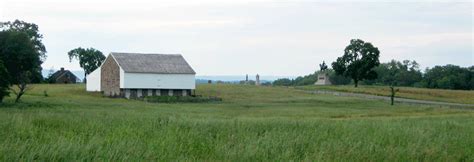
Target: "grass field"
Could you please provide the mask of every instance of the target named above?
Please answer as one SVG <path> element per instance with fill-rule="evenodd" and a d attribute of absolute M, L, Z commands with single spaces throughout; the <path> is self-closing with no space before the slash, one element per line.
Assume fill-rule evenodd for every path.
<path fill-rule="evenodd" d="M 400 90 L 396 94 L 397 97 L 413 99 L 425 100 L 446 102 L 457 103 L 470 104 L 474 104 L 474 91 L 462 90 L 454 90 L 432 89 L 421 88 L 405 87 L 395 87 Z M 316 86 L 312 85 L 310 86 L 302 86 L 296 87 L 297 89 L 312 90 L 326 90 L 346 92 L 360 93 L 376 95 L 383 96 L 388 96 L 392 93 L 388 86 L 371 86 L 363 85 L 356 88 L 352 85 L 332 86 Z"/>
<path fill-rule="evenodd" d="M 135 161 L 140 159 L 149 160 L 181 160 L 282 161 L 293 160 L 324 161 L 474 161 L 474 110 L 399 104 L 391 107 L 386 101 L 366 100 L 355 98 L 307 94 L 292 88 L 274 87 L 260 87 L 236 85 L 199 85 L 196 91 L 199 94 L 222 97 L 224 101 L 220 103 L 180 104 L 157 104 L 133 100 L 105 98 L 96 93 L 86 93 L 84 85 L 34 85 L 33 89 L 24 97 L 22 103 L 13 104 L 11 96 L 0 108 L 0 157 L 1 161 L 23 161 L 30 160 L 49 161 L 92 160 Z M 48 97 L 43 96 L 46 89 Z"/>

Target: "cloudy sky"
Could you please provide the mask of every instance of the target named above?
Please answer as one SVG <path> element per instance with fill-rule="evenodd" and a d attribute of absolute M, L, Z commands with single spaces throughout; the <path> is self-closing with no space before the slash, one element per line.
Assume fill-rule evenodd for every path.
<path fill-rule="evenodd" d="M 383 1 L 352 1 L 342 0 L 336 1 L 276 0 L 241 0 L 237 1 L 223 0 L 188 1 L 169 0 L 165 1 L 125 0 L 0 0 L 0 21 L 10 21 L 17 19 L 35 23 L 40 26 L 40 31 L 44 36 L 43 42 L 47 48 L 48 57 L 43 67 L 47 69 L 64 67 L 68 69 L 81 70 L 77 62 L 69 62 L 66 52 L 77 47 L 93 47 L 107 54 L 111 52 L 163 53 L 182 53 L 199 75 L 232 75 L 253 74 L 290 76 L 309 74 L 318 69 L 318 64 L 323 61 L 331 62 L 343 54 L 343 50 L 351 38 L 359 38 L 372 43 L 380 49 L 382 63 L 392 59 L 401 60 L 407 59 L 419 62 L 423 68 L 437 65 L 454 64 L 464 66 L 474 65 L 473 46 L 473 1 Z"/>

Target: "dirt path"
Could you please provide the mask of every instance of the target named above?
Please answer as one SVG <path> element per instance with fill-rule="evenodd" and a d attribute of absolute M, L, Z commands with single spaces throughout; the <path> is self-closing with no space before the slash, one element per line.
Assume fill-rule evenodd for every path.
<path fill-rule="evenodd" d="M 436 105 L 442 106 L 457 107 L 463 108 L 474 109 L 474 105 L 472 104 L 462 104 L 458 103 L 440 102 L 436 101 L 418 100 L 414 99 L 398 98 L 394 98 L 395 102 L 407 103 L 412 104 Z M 370 99 L 385 100 L 390 101 L 390 97 L 385 96 L 381 96 L 365 94 L 355 93 L 343 92 L 333 91 L 321 90 L 317 90 L 309 91 L 305 90 L 303 91 L 308 93 L 315 94 L 328 94 L 338 96 L 343 96 L 356 97 Z"/>

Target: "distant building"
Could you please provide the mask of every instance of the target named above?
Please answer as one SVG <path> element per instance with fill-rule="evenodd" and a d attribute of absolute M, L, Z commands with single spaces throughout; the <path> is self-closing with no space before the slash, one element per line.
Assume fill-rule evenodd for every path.
<path fill-rule="evenodd" d="M 63 68 L 60 69 L 60 70 L 54 73 L 49 77 L 49 81 L 50 83 L 65 84 L 74 84 L 80 80 L 70 71 Z"/>
<path fill-rule="evenodd" d="M 100 67 L 87 76 L 87 91 L 102 91 L 105 96 L 133 98 L 148 96 L 184 96 L 191 95 L 191 90 L 195 89 L 195 72 L 182 56 L 178 54 L 148 54 L 126 53 L 111 53 Z"/>

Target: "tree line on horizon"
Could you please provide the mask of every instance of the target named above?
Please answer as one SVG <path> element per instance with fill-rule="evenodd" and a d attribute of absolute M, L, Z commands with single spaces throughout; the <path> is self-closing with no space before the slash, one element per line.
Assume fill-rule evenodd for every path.
<path fill-rule="evenodd" d="M 391 78 L 395 78 L 395 86 L 426 88 L 442 89 L 465 90 L 474 90 L 474 66 L 468 67 L 462 67 L 450 64 L 442 66 L 436 66 L 432 68 L 427 68 L 423 73 L 416 61 L 403 60 L 405 61 L 390 60 L 392 61 L 384 63 L 373 69 L 377 74 L 377 78 L 369 80 L 364 80 L 359 83 L 363 85 L 374 85 L 387 86 L 392 84 Z M 280 86 L 296 86 L 313 85 L 317 80 L 317 75 L 321 72 L 319 70 L 311 74 L 304 76 L 300 76 L 294 79 L 284 78 L 278 79 L 273 82 L 273 85 Z M 354 84 L 351 78 L 337 75 L 333 69 L 328 69 L 326 72 L 328 73 L 329 79 L 333 85 L 347 85 Z"/>
<path fill-rule="evenodd" d="M 295 86 L 312 85 L 317 81 L 319 73 L 326 72 L 332 84 L 337 85 L 344 85 L 353 84 L 356 88 L 360 83 L 366 85 L 383 85 L 392 87 L 399 86 L 442 89 L 465 90 L 474 90 L 474 66 L 466 67 L 462 67 L 450 64 L 442 66 L 436 66 L 432 68 L 427 68 L 424 73 L 420 70 L 419 65 L 416 61 L 405 60 L 401 61 L 393 60 L 389 62 L 380 64 L 378 58 L 380 53 L 377 47 L 374 47 L 371 43 L 363 41 L 359 39 L 353 39 L 344 51 L 344 55 L 338 58 L 332 65 L 332 69 L 323 69 L 311 74 L 305 76 L 301 76 L 294 79 L 283 78 L 274 81 L 272 85 L 279 86 Z"/>

